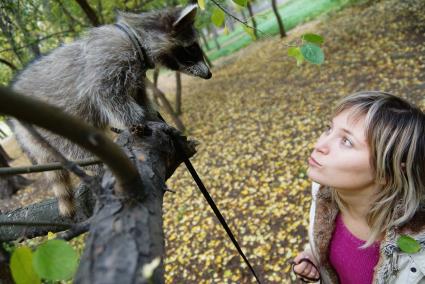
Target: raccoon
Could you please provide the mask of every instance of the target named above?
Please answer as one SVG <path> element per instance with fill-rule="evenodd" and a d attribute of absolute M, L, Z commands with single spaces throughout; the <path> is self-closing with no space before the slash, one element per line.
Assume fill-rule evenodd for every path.
<path fill-rule="evenodd" d="M 142 124 L 149 120 L 158 120 L 156 112 L 151 105 L 146 94 L 144 80 L 147 70 L 159 65 L 194 76 L 209 79 L 212 75 L 204 60 L 202 50 L 198 43 L 194 22 L 197 10 L 196 4 L 183 7 L 177 7 L 138 14 L 119 12 L 116 24 L 106 25 L 91 29 L 83 38 L 57 48 L 50 53 L 36 60 L 27 67 L 15 78 L 12 88 L 16 91 L 45 101 L 60 108 L 64 111 L 104 131 L 110 127 L 121 128 L 128 128 L 133 125 Z M 46 172 L 46 177 L 51 184 L 58 201 L 59 211 L 62 216 L 72 217 L 75 212 L 73 192 L 69 172 L 63 171 Z M 36 142 L 24 127 L 15 119 L 13 125 L 17 140 L 23 150 L 38 164 L 53 162 L 55 159 L 44 146 Z M 38 129 L 41 135 L 67 158 L 77 160 L 91 157 L 89 153 L 64 138 L 44 130 Z"/>

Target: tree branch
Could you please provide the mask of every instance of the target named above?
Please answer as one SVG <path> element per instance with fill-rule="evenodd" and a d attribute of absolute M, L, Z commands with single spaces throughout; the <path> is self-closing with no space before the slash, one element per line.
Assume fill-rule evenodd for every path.
<path fill-rule="evenodd" d="M 92 215 L 95 202 L 91 189 L 81 183 L 76 194 L 76 204 L 77 206 L 76 215 L 72 221 L 59 215 L 58 207 L 56 198 L 49 199 L 29 206 L 17 209 L 13 211 L 0 214 L 0 242 L 11 241 L 23 238 L 32 238 L 45 235 L 50 231 L 53 232 L 57 232 L 71 228 L 74 222 L 80 222 L 86 220 Z M 10 226 L 1 226 L 7 223 L 16 223 L 16 225 Z M 64 224 L 63 226 L 57 226 L 54 224 Z M 69 223 L 69 227 L 64 225 Z M 26 222 L 26 226 L 22 225 Z"/>
<path fill-rule="evenodd" d="M 96 14 L 96 13 L 88 3 L 86 0 L 76 0 L 76 1 L 84 12 L 91 23 L 92 25 L 96 27 L 100 25 L 100 22 Z"/>
<path fill-rule="evenodd" d="M 141 187 L 141 180 L 136 168 L 127 157 L 122 150 L 99 130 L 83 123 L 78 119 L 64 113 L 56 107 L 50 106 L 42 102 L 26 96 L 20 95 L 7 88 L 0 86 L 0 113 L 11 116 L 28 123 L 32 123 L 66 137 L 75 143 L 91 152 L 104 161 L 116 176 L 120 186 L 117 188 L 118 192 L 132 194 L 131 189 Z M 144 194 L 142 190 L 138 190 L 137 194 Z"/>
<path fill-rule="evenodd" d="M 164 107 L 168 113 L 169 113 L 178 129 L 181 131 L 185 131 L 185 127 L 182 122 L 175 114 L 171 105 L 167 99 L 164 93 L 151 82 L 147 79 L 145 79 L 145 83 L 147 87 L 148 87 L 153 91 L 155 95 L 159 97 L 162 102 Z"/>
<path fill-rule="evenodd" d="M 17 67 L 12 63 L 2 58 L 0 58 L 0 62 L 8 66 L 9 67 L 14 71 L 18 70 L 17 69 Z"/>
<path fill-rule="evenodd" d="M 190 158 L 194 153 L 194 141 L 187 142 L 184 137 L 177 137 L 179 145 L 183 147 L 183 153 L 177 153 L 173 137 L 176 137 L 171 128 L 160 122 L 148 122 L 147 127 L 140 130 L 136 129 L 131 133 L 123 132 L 118 139 L 118 143 L 125 146 L 126 151 L 132 156 L 142 177 L 143 185 L 147 193 L 146 198 L 137 200 L 130 198 L 117 198 L 114 194 L 115 179 L 110 172 L 105 173 L 102 182 L 105 192 L 96 208 L 91 224 L 89 236 L 87 240 L 84 253 L 81 259 L 81 264 L 74 280 L 76 284 L 82 284 L 100 283 L 104 284 L 127 283 L 164 283 L 163 261 L 154 272 L 151 282 L 140 273 L 142 267 L 157 257 L 164 258 L 164 238 L 162 224 L 162 204 L 165 187 L 165 181 L 182 161 L 183 154 Z"/>
<path fill-rule="evenodd" d="M 10 175 L 25 174 L 41 172 L 48 171 L 65 169 L 63 165 L 58 162 L 54 162 L 56 163 L 51 163 L 40 165 L 31 166 L 13 167 L 6 167 L 0 168 L 0 177 L 3 176 Z M 99 159 L 95 158 L 90 158 L 92 159 L 87 159 L 79 161 L 74 161 L 71 163 L 74 163 L 82 167 L 102 163 Z"/>

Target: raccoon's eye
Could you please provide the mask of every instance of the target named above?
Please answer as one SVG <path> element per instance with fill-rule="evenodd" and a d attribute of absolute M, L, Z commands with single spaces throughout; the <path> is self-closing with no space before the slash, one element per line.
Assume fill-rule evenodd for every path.
<path fill-rule="evenodd" d="M 189 52 L 193 52 L 197 51 L 197 45 L 195 44 L 193 44 L 184 48 Z"/>

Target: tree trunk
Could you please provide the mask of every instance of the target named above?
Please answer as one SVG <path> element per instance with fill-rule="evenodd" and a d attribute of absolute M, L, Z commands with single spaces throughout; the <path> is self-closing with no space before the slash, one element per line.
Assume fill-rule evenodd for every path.
<path fill-rule="evenodd" d="M 162 220 L 162 206 L 163 196 L 166 189 L 165 182 L 174 172 L 181 162 L 184 155 L 189 158 L 196 153 L 194 141 L 188 141 L 162 122 L 147 122 L 143 127 L 135 128 L 132 133 L 125 131 L 120 134 L 117 143 L 123 148 L 136 166 L 142 181 L 141 188 L 131 188 L 132 195 L 123 195 L 117 196 L 117 185 L 116 179 L 108 169 L 103 176 L 102 183 L 102 191 L 97 195 L 92 195 L 93 190 L 83 187 L 76 196 L 79 205 L 75 221 L 80 222 L 87 219 L 91 214 L 90 208 L 93 208 L 93 196 L 96 196 L 96 205 L 90 221 L 89 234 L 79 268 L 73 283 L 105 284 L 164 283 L 164 269 L 163 265 L 164 249 L 164 238 Z M 59 216 L 55 198 L 31 206 L 0 215 L 0 234 L 0 241 L 6 241 L 21 238 L 29 238 L 52 231 L 57 232 L 71 227 L 71 220 Z M 157 256 L 162 260 L 150 279 L 146 279 L 140 272 L 145 265 L 152 262 Z M 31 226 L 31 222 L 38 223 L 41 219 L 45 223 L 53 223 L 50 227 L 46 225 Z M 18 222 L 22 225 L 6 226 L 8 222 Z M 143 198 L 139 195 L 142 191 L 147 194 Z M 56 225 L 62 225 L 61 229 Z"/>
<path fill-rule="evenodd" d="M 205 47 L 207 50 L 208 52 L 210 49 L 210 48 L 208 44 L 208 40 L 207 40 L 205 35 L 202 29 L 200 32 L 200 36 L 203 42 Z"/>
<path fill-rule="evenodd" d="M 250 1 L 248 1 L 247 4 L 247 6 L 249 13 L 252 23 L 254 30 L 253 29 L 255 37 L 257 40 L 258 38 L 257 29 L 257 25 L 256 21 L 254 17 L 254 15 Z"/>
<path fill-rule="evenodd" d="M 178 165 L 182 162 L 180 154 L 176 152 L 175 141 L 171 136 L 152 125 L 150 135 L 143 138 L 143 134 L 130 135 L 125 133 L 118 139 L 118 145 L 126 145 L 126 151 L 139 160 L 132 161 L 137 165 L 147 196 L 141 200 L 136 197 L 119 198 L 114 195 L 115 179 L 110 172 L 106 172 L 101 183 L 104 190 L 98 202 L 91 224 L 89 236 L 86 242 L 85 248 L 74 283 L 79 284 L 97 284 L 164 283 L 164 272 L 163 259 L 165 253 L 162 214 L 162 205 L 165 188 L 165 180 L 170 177 Z M 159 265 L 155 270 L 151 279 L 146 279 L 140 272 L 142 267 L 158 257 L 161 261 Z M 180 140 L 179 144 L 184 146 L 185 155 L 192 156 L 195 150 Z M 134 188 L 135 193 L 139 190 Z"/>
<path fill-rule="evenodd" d="M 272 5 L 273 11 L 276 17 L 278 24 L 280 33 L 280 37 L 282 38 L 286 36 L 286 32 L 284 27 L 283 22 L 280 15 L 277 7 L 277 3 L 276 0 L 272 0 Z"/>
<path fill-rule="evenodd" d="M 89 4 L 86 0 L 75 0 L 86 15 L 92 25 L 96 27 L 101 25 L 101 24 L 97 16 L 95 11 Z"/>
<path fill-rule="evenodd" d="M 215 27 L 212 27 L 213 40 L 214 40 L 217 50 L 220 50 L 221 48 L 221 47 L 218 41 L 218 35 L 217 31 Z"/>
<path fill-rule="evenodd" d="M 30 181 L 23 177 L 21 176 L 18 175 L 14 176 L 0 176 L 0 199 L 10 198 L 10 197 L 20 189 L 30 184 Z M 0 167 L 9 167 L 8 160 L 6 156 L 0 154 Z"/>
<path fill-rule="evenodd" d="M 177 71 L 176 73 L 175 71 L 176 79 L 176 115 L 181 115 L 182 112 L 181 107 L 182 85 L 181 87 L 181 73 Z"/>
<path fill-rule="evenodd" d="M 213 64 L 212 63 L 204 51 L 201 52 L 203 52 L 203 56 L 207 64 L 210 69 L 213 68 Z"/>

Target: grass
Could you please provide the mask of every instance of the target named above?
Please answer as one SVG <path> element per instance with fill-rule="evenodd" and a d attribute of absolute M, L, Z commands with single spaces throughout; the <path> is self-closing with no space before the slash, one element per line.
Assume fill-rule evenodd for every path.
<path fill-rule="evenodd" d="M 320 15 L 343 8 L 343 7 L 357 1 L 349 0 L 293 0 L 278 6 L 278 9 L 286 30 L 286 32 L 300 24 L 311 20 Z M 253 40 L 244 30 L 241 24 L 238 24 L 234 30 L 227 35 L 221 34 L 217 39 L 221 47 L 219 50 L 215 49 L 207 52 L 209 59 L 213 61 L 223 56 L 226 56 L 250 44 Z M 257 22 L 257 29 L 260 30 L 259 35 L 260 38 L 270 37 L 279 33 L 279 29 L 277 23 L 276 18 L 272 10 L 270 8 L 269 10 L 256 14 L 255 18 Z M 212 38 L 208 42 L 208 46 L 216 46 Z"/>

